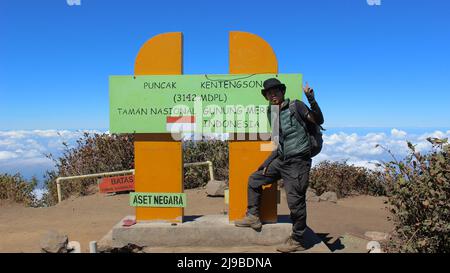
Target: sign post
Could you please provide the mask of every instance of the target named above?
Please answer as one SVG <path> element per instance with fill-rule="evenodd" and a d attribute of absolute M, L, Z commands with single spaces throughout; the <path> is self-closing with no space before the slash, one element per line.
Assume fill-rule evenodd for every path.
<path fill-rule="evenodd" d="M 135 133 L 135 193 L 130 196 L 130 205 L 136 206 L 136 221 L 159 221 L 182 222 L 183 209 L 186 205 L 186 198 L 183 192 L 183 165 L 181 139 L 182 133 L 201 134 L 215 133 L 229 134 L 229 221 L 244 218 L 247 205 L 247 186 L 248 178 L 267 157 L 270 153 L 270 127 L 267 115 L 268 103 L 261 94 L 264 80 L 275 77 L 287 85 L 286 97 L 297 98 L 302 85 L 302 74 L 277 74 L 278 70 L 277 60 L 270 45 L 256 35 L 244 32 L 230 32 L 230 56 L 229 75 L 182 75 L 182 33 L 169 33 L 158 35 L 147 41 L 140 50 L 136 59 L 134 76 L 110 76 L 110 133 Z M 263 189 L 261 212 L 261 220 L 265 222 L 277 222 L 277 185 L 269 185 Z M 170 207 L 155 201 L 156 196 L 162 200 L 172 200 Z"/>
<path fill-rule="evenodd" d="M 182 147 L 180 141 L 176 141 L 168 134 L 137 133 L 135 137 L 135 191 L 140 192 L 183 193 L 183 170 Z M 160 34 L 147 41 L 141 48 L 135 60 L 134 72 L 135 76 L 144 75 L 179 75 L 183 73 L 182 66 L 182 33 L 178 32 Z M 136 207 L 136 221 L 157 221 L 182 222 L 184 212 L 183 207 Z"/>
<path fill-rule="evenodd" d="M 245 217 L 247 206 L 247 192 L 248 178 L 269 155 L 271 151 L 262 151 L 261 146 L 271 144 L 267 141 L 230 141 L 229 147 L 229 221 L 241 219 Z M 234 31 L 229 34 L 229 74 L 236 74 L 263 73 L 278 73 L 278 63 L 275 55 L 270 45 L 258 36 L 250 33 Z M 272 185 L 263 188 L 260 213 L 260 219 L 264 222 L 277 222 L 277 185 Z M 287 93 L 294 90 L 290 88 L 287 88 Z"/>

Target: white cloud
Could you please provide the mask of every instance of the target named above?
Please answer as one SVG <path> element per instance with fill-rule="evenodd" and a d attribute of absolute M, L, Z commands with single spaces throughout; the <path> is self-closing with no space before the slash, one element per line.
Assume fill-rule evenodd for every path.
<path fill-rule="evenodd" d="M 396 138 L 403 138 L 408 134 L 405 131 L 399 130 L 395 128 L 394 127 L 391 131 L 391 135 Z"/>
<path fill-rule="evenodd" d="M 35 189 L 34 189 L 32 193 L 33 193 L 33 194 L 36 198 L 37 199 L 39 200 L 42 199 L 43 195 L 49 191 L 46 190 L 41 188 L 37 188 Z"/>
<path fill-rule="evenodd" d="M 369 133 L 363 138 L 367 141 L 372 142 L 378 142 L 383 140 L 386 139 L 386 134 L 384 133 Z"/>
<path fill-rule="evenodd" d="M 15 142 L 13 140 L 9 139 L 0 139 L 0 147 L 3 146 L 10 146 L 14 144 Z"/>
<path fill-rule="evenodd" d="M 66 138 L 70 138 L 77 137 L 82 135 L 86 132 L 90 134 L 97 133 L 104 133 L 97 130 L 78 130 L 74 131 L 64 130 L 58 130 L 50 129 L 48 130 L 33 130 L 25 131 L 27 130 L 4 131 L 0 131 L 0 139 L 10 138 L 14 139 L 18 139 L 27 137 L 54 138 L 59 138 L 57 137 Z"/>
<path fill-rule="evenodd" d="M 45 137 L 56 137 L 61 136 L 65 133 L 70 131 L 66 131 L 48 130 L 35 130 L 31 132 L 36 136 Z"/>
<path fill-rule="evenodd" d="M 438 130 L 431 133 L 425 133 L 421 135 L 418 139 L 423 140 L 427 140 L 425 139 L 429 137 L 434 138 L 444 138 L 449 136 L 450 134 L 448 130 L 446 133 Z"/>
<path fill-rule="evenodd" d="M 336 161 L 340 161 L 347 160 L 347 164 L 353 164 L 357 166 L 364 166 L 372 169 L 376 168 L 375 163 L 381 163 L 381 161 L 389 161 L 393 159 L 385 149 L 389 150 L 399 159 L 405 158 L 409 150 L 406 141 L 409 141 L 415 145 L 417 151 L 424 153 L 431 149 L 431 144 L 425 139 L 428 137 L 435 137 L 444 138 L 450 136 L 450 130 L 445 132 L 441 131 L 436 131 L 429 133 L 425 133 L 417 135 L 394 128 L 390 130 L 390 134 L 380 133 L 368 133 L 364 135 L 359 135 L 355 133 L 349 133 L 339 132 L 331 134 L 324 134 L 324 146 L 322 152 L 313 159 L 313 165 L 325 160 Z M 383 147 L 375 147 L 380 144 Z"/>
<path fill-rule="evenodd" d="M 33 175 L 42 176 L 46 170 L 50 170 L 54 167 L 54 163 L 44 155 L 51 153 L 56 157 L 60 156 L 63 147 L 62 143 L 65 142 L 70 146 L 75 145 L 77 139 L 83 136 L 84 132 L 91 134 L 102 132 L 95 130 L 80 130 L 76 131 L 60 130 L 32 130 L 28 131 L 22 130 L 17 131 L 0 131 L 0 172 L 14 173 L 19 172 L 28 178 Z"/>
<path fill-rule="evenodd" d="M 0 160 L 8 160 L 10 159 L 17 158 L 17 154 L 13 152 L 7 151 L 0 151 Z"/>
<path fill-rule="evenodd" d="M 360 167 L 364 167 L 368 169 L 374 170 L 378 170 L 379 169 L 376 165 L 376 163 L 381 163 L 380 161 L 376 160 L 371 161 L 363 160 L 353 161 L 349 160 L 348 162 L 347 160 L 347 164 L 356 166 Z"/>
<path fill-rule="evenodd" d="M 19 139 L 25 137 L 27 131 L 19 130 L 21 131 L 0 131 L 0 137 L 5 137 L 17 139 L 18 137 Z"/>

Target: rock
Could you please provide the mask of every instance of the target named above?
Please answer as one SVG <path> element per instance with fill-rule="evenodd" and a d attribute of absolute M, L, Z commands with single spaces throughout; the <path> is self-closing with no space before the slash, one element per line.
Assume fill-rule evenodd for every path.
<path fill-rule="evenodd" d="M 100 253 L 111 253 L 114 249 L 111 245 L 107 245 L 103 244 L 104 245 L 98 245 L 97 252 Z"/>
<path fill-rule="evenodd" d="M 110 230 L 106 235 L 97 242 L 97 252 L 102 253 L 110 253 L 113 251 L 112 242 L 112 230 Z"/>
<path fill-rule="evenodd" d="M 366 248 L 369 254 L 370 253 L 384 253 L 381 248 L 380 243 L 376 241 L 371 241 L 367 244 Z"/>
<path fill-rule="evenodd" d="M 225 181 L 211 180 L 207 183 L 206 188 L 206 192 L 208 196 L 224 196 L 224 191 L 226 187 L 226 183 Z"/>
<path fill-rule="evenodd" d="M 68 237 L 67 235 L 63 235 L 54 230 L 48 230 L 41 238 L 40 245 L 43 252 L 48 253 L 67 253 Z"/>
<path fill-rule="evenodd" d="M 137 244 L 128 243 L 127 245 L 121 248 L 115 248 L 111 251 L 114 253 L 144 253 L 143 251 L 143 247 L 136 245 Z"/>
<path fill-rule="evenodd" d="M 154 252 L 151 247 L 145 247 L 142 249 L 143 253 L 150 253 Z"/>
<path fill-rule="evenodd" d="M 326 201 L 330 202 L 337 203 L 337 194 L 334 192 L 325 192 L 319 197 L 320 199 L 320 201 Z"/>
<path fill-rule="evenodd" d="M 81 246 L 79 242 L 77 241 L 70 241 L 69 243 L 68 241 L 67 247 L 67 251 L 70 253 L 81 253 Z"/>
<path fill-rule="evenodd" d="M 388 238 L 388 234 L 386 233 L 374 231 L 367 231 L 364 235 L 369 238 L 373 241 L 380 241 L 387 240 Z"/>
<path fill-rule="evenodd" d="M 320 197 L 318 196 L 313 196 L 312 198 L 311 196 L 308 200 L 308 197 L 306 201 L 313 202 L 320 202 Z"/>
<path fill-rule="evenodd" d="M 317 194 L 313 191 L 308 190 L 306 193 L 306 201 L 315 202 L 319 202 L 320 200 L 320 198 L 316 195 Z"/>

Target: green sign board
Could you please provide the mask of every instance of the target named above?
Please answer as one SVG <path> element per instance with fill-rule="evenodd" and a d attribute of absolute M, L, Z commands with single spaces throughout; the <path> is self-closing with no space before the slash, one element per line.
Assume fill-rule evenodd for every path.
<path fill-rule="evenodd" d="M 130 206 L 137 207 L 186 207 L 186 193 L 153 193 L 135 192 L 131 192 L 130 195 Z"/>
<path fill-rule="evenodd" d="M 302 74 L 253 74 L 251 75 L 165 75 L 143 76 L 110 76 L 109 81 L 110 109 L 110 133 L 161 133 L 184 132 L 207 133 L 270 133 L 270 127 L 267 118 L 267 109 L 268 103 L 261 93 L 264 81 L 269 78 L 276 77 L 287 86 L 286 97 L 292 99 L 302 99 Z"/>

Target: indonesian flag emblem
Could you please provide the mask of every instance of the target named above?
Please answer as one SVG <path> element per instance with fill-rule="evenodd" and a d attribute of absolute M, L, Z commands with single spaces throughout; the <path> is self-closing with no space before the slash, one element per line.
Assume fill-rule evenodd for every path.
<path fill-rule="evenodd" d="M 167 116 L 166 121 L 166 130 L 169 132 L 177 133 L 178 132 L 194 132 L 196 127 L 195 120 L 195 116 Z"/>

